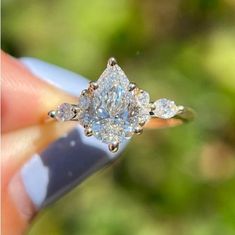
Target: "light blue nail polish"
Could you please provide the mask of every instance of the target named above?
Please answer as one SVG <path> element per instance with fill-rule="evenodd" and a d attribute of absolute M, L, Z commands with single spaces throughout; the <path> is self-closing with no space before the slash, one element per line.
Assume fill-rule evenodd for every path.
<path fill-rule="evenodd" d="M 24 57 L 20 59 L 22 63 L 26 65 L 32 72 L 35 75 L 39 78 L 51 84 L 52 85 L 69 93 L 72 95 L 77 96 L 81 93 L 81 91 L 87 88 L 88 86 L 89 81 L 82 76 L 68 70 L 62 68 L 58 66 L 50 64 L 40 60 L 33 58 Z"/>
<path fill-rule="evenodd" d="M 40 155 L 36 154 L 32 156 L 32 157 L 22 168 L 20 173 L 21 175 L 24 186 L 27 193 L 31 199 L 36 208 L 40 208 L 43 202 L 45 201 L 47 193 L 47 189 L 49 181 L 49 171 L 48 167 L 44 166 L 41 158 Z"/>

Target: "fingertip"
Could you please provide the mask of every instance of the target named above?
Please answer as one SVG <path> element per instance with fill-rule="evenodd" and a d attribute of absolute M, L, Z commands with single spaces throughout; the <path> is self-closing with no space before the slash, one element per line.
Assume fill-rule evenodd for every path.
<path fill-rule="evenodd" d="M 23 64 L 18 60 L 3 52 L 1 53 L 2 61 L 2 98 L 1 102 L 2 106 L 2 131 L 7 132 L 15 130 L 19 128 L 25 127 L 43 122 L 45 118 L 48 111 L 52 108 L 65 101 L 70 102 L 74 102 L 74 97 L 71 96 L 62 91 L 39 79 Z"/>
<path fill-rule="evenodd" d="M 4 216 L 2 222 L 2 233 L 5 234 L 16 235 L 23 234 L 27 229 L 31 220 L 35 214 L 36 212 L 33 205 L 24 190 L 22 182 L 19 176 L 17 175 L 12 179 L 12 183 L 9 184 L 7 188 L 4 189 L 5 194 L 4 192 L 2 199 L 4 203 L 2 205 L 2 212 Z"/>

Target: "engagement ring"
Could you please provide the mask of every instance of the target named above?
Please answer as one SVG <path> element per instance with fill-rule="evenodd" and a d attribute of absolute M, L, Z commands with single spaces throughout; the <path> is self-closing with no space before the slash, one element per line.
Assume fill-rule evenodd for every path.
<path fill-rule="evenodd" d="M 159 128 L 178 125 L 193 119 L 193 112 L 192 110 L 181 105 L 176 105 L 175 102 L 165 98 L 159 99 L 154 102 L 150 102 L 150 97 L 147 92 L 137 87 L 135 83 L 131 83 L 123 71 L 118 65 L 114 58 L 110 58 L 108 61 L 107 67 L 97 81 L 98 82 L 90 82 L 89 87 L 85 90 L 83 90 L 79 98 L 78 104 L 74 104 L 64 103 L 58 106 L 56 110 L 52 110 L 48 114 L 50 117 L 59 121 L 76 121 L 83 126 L 86 136 L 92 136 L 92 135 L 104 143 L 108 144 L 108 147 L 111 152 L 115 152 L 119 149 L 119 144 L 126 140 L 131 138 L 135 134 L 141 134 L 143 131 L 143 127 L 150 128 Z"/>

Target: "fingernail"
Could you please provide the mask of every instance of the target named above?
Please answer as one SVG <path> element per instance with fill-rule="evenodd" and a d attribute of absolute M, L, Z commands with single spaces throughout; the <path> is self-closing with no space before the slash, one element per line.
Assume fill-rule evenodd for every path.
<path fill-rule="evenodd" d="M 126 143 L 122 144 L 118 153 L 113 154 L 108 151 L 107 145 L 102 143 L 93 137 L 85 137 L 83 128 L 77 125 L 73 130 L 56 140 L 40 153 L 35 153 L 24 165 L 17 174 L 19 174 L 25 191 L 28 196 L 37 210 L 53 202 L 80 183 L 90 175 L 116 159 L 125 147 Z M 21 61 L 39 78 L 73 95 L 79 95 L 82 89 L 87 88 L 88 80 L 79 75 L 61 68 L 57 66 L 46 63 L 36 59 L 28 58 L 22 58 Z M 11 190 L 17 182 L 13 179 L 10 184 L 11 184 Z"/>
<path fill-rule="evenodd" d="M 86 89 L 88 85 L 89 81 L 82 76 L 71 71 L 67 70 L 55 65 L 50 64 L 40 60 L 33 58 L 24 57 L 20 59 L 20 61 L 29 68 L 34 75 L 41 79 L 58 88 L 63 90 L 68 93 L 74 96 L 78 96 L 82 90 Z"/>

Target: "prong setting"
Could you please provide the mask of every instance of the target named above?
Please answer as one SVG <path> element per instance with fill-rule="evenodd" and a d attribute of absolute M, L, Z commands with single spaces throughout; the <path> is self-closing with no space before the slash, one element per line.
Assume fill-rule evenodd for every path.
<path fill-rule="evenodd" d="M 95 82 L 90 82 L 89 85 L 88 91 L 89 89 L 89 91 L 93 91 L 97 89 L 98 88 L 98 84 Z"/>
<path fill-rule="evenodd" d="M 151 112 L 153 112 L 156 108 L 156 104 L 155 106 L 154 102 L 150 102 L 149 105 Z"/>
<path fill-rule="evenodd" d="M 48 115 L 49 117 L 54 119 L 55 117 L 56 119 L 56 111 L 54 110 L 50 111 L 49 110 Z"/>
<path fill-rule="evenodd" d="M 117 63 L 116 59 L 114 57 L 110 57 L 112 58 L 109 58 L 108 62 L 108 66 L 115 66 Z"/>
<path fill-rule="evenodd" d="M 108 145 L 108 147 L 110 152 L 114 153 L 118 151 L 119 147 L 119 143 L 118 142 L 114 142 Z"/>
<path fill-rule="evenodd" d="M 145 121 L 141 121 L 140 123 L 139 121 L 139 124 L 142 128 L 144 126 L 146 122 Z"/>
<path fill-rule="evenodd" d="M 134 83 L 130 83 L 129 86 L 129 91 L 132 91 L 136 89 L 137 87 L 138 86 Z"/>
<path fill-rule="evenodd" d="M 177 114 L 181 114 L 184 110 L 185 109 L 184 106 L 181 105 L 177 107 L 178 109 L 178 110 Z"/>
<path fill-rule="evenodd" d="M 143 128 L 140 126 L 136 128 L 134 132 L 135 134 L 139 135 L 143 133 Z"/>
<path fill-rule="evenodd" d="M 91 137 L 93 135 L 92 130 L 90 127 L 85 127 L 84 132 L 87 137 Z"/>
<path fill-rule="evenodd" d="M 82 91 L 81 94 L 81 95 L 85 95 L 88 94 L 88 90 L 86 89 Z"/>

